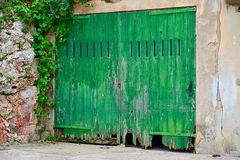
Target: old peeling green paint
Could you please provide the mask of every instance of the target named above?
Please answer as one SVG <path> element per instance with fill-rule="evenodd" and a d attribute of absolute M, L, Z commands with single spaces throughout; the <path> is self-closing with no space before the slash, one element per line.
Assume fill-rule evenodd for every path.
<path fill-rule="evenodd" d="M 188 149 L 191 145 L 192 139 L 195 135 L 195 23 L 195 8 L 180 8 L 176 9 L 149 11 L 109 13 L 76 16 L 71 20 L 64 20 L 68 23 L 71 30 L 68 40 L 65 44 L 58 44 L 58 53 L 57 58 L 59 69 L 58 67 L 56 82 L 56 94 L 55 127 L 64 129 L 64 134 L 76 137 L 88 142 L 95 143 L 120 143 L 122 139 L 125 143 L 125 137 L 127 133 L 132 133 L 134 144 L 140 143 L 140 145 L 147 148 L 152 145 L 152 139 L 153 135 L 162 135 L 162 143 L 172 149 Z"/>

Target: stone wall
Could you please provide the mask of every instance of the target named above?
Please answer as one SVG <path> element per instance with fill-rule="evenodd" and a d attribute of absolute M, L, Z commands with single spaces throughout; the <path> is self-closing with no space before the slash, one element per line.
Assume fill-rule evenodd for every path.
<path fill-rule="evenodd" d="M 33 41 L 33 36 L 34 30 L 29 30 L 27 34 L 22 31 L 24 26 L 21 22 L 9 22 L 8 24 L 4 24 L 1 28 L 0 33 L 0 144 L 4 144 L 25 143 L 39 138 L 35 132 L 36 124 L 36 120 L 34 116 L 33 110 L 36 103 L 37 96 L 38 90 L 35 85 L 35 81 L 36 81 L 38 77 L 36 64 L 36 60 L 34 57 L 34 52 L 31 46 L 31 42 Z"/>

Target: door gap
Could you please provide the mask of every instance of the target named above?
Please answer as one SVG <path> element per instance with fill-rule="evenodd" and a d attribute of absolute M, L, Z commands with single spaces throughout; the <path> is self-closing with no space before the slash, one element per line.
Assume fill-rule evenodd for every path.
<path fill-rule="evenodd" d="M 123 142 L 123 138 L 121 134 L 120 139 L 120 144 L 124 143 Z"/>
<path fill-rule="evenodd" d="M 131 133 L 127 133 L 125 137 L 125 145 L 126 147 L 130 146 L 134 146 L 133 141 L 133 134 Z"/>
<path fill-rule="evenodd" d="M 113 134 L 112 136 L 111 134 L 111 138 L 117 138 L 117 134 Z"/>
<path fill-rule="evenodd" d="M 152 149 L 160 149 L 164 147 L 163 143 L 162 142 L 162 136 L 160 135 L 153 135 L 152 142 Z"/>

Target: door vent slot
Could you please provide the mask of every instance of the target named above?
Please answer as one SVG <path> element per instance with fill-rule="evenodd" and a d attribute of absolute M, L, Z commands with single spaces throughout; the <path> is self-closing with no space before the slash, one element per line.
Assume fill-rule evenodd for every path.
<path fill-rule="evenodd" d="M 79 47 L 81 48 L 79 48 L 80 52 L 80 57 L 82 57 L 82 44 L 81 42 Z"/>
<path fill-rule="evenodd" d="M 161 41 L 162 49 L 162 56 L 164 56 L 164 40 Z"/>
<path fill-rule="evenodd" d="M 68 42 L 66 45 L 66 55 L 68 58 Z"/>
<path fill-rule="evenodd" d="M 181 43 L 179 38 L 178 41 L 178 55 L 181 56 Z"/>
<path fill-rule="evenodd" d="M 138 41 L 138 57 L 142 56 L 141 55 L 141 47 L 140 49 L 141 45 L 140 47 L 140 41 Z"/>
<path fill-rule="evenodd" d="M 153 41 L 154 45 L 154 58 L 156 55 L 156 41 L 155 40 Z"/>
<path fill-rule="evenodd" d="M 146 41 L 146 57 L 148 57 L 148 41 Z"/>
<path fill-rule="evenodd" d="M 94 41 L 93 45 L 93 49 L 94 55 L 93 55 L 95 58 L 96 54 L 96 46 Z"/>
<path fill-rule="evenodd" d="M 172 54 L 173 50 L 173 44 L 171 39 L 170 41 L 170 56 L 172 56 L 173 52 Z"/>
<path fill-rule="evenodd" d="M 110 55 L 110 44 L 108 40 L 108 58 Z"/>
<path fill-rule="evenodd" d="M 132 40 L 130 43 L 130 57 L 134 56 L 133 55 L 133 51 Z"/>
<path fill-rule="evenodd" d="M 88 44 L 87 42 L 86 53 L 87 51 L 86 56 L 87 58 L 88 56 Z"/>
<path fill-rule="evenodd" d="M 100 52 L 101 55 L 100 55 L 102 58 L 103 49 L 103 45 L 101 41 L 100 48 L 101 51 Z"/>
<path fill-rule="evenodd" d="M 73 56 L 75 59 L 75 43 L 73 41 Z"/>
<path fill-rule="evenodd" d="M 69 55 L 69 53 L 74 55 L 72 56 L 74 57 L 79 54 L 79 56 L 83 58 L 84 57 L 111 57 L 111 45 L 109 41 L 107 42 L 81 42 L 77 44 L 75 42 L 70 44 L 68 44 L 66 45 L 67 49 L 66 48 L 67 58 Z M 133 44 L 131 44 L 131 54 L 133 57 Z M 70 46 L 71 44 L 71 48 L 69 48 Z"/>

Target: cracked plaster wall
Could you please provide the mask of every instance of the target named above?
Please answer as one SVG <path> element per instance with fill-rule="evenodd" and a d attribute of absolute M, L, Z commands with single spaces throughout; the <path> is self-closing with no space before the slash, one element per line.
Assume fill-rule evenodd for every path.
<path fill-rule="evenodd" d="M 197 10 L 196 18 L 197 22 L 196 27 L 196 40 L 197 44 L 196 51 L 196 66 L 197 76 L 196 101 L 197 105 L 196 118 L 196 130 L 197 136 L 195 144 L 197 153 L 227 154 L 230 153 L 240 153 L 240 127 L 239 123 L 240 109 L 239 105 L 240 101 L 238 98 L 240 93 L 240 73 L 237 68 L 240 68 L 240 63 L 238 63 L 240 56 L 240 34 L 239 30 L 240 22 L 240 13 L 236 11 L 235 7 L 227 6 L 224 0 L 162 0 L 158 1 L 154 0 L 140 0 L 136 1 L 128 0 L 121 0 L 113 1 L 113 3 L 107 3 L 101 0 L 92 0 L 87 8 L 77 3 L 74 7 L 74 14 L 109 12 L 152 9 L 179 7 L 196 6 Z"/>
<path fill-rule="evenodd" d="M 221 26 L 221 40 L 218 61 L 218 66 L 219 70 L 218 74 L 219 78 L 218 82 L 219 84 L 219 93 L 220 95 L 218 99 L 221 103 L 217 105 L 215 114 L 217 133 L 215 141 L 216 145 L 216 149 L 222 152 L 229 153 L 233 153 L 240 154 L 240 70 L 240 34 L 239 30 L 240 22 L 240 12 L 237 11 L 237 7 L 229 6 L 222 2 L 220 18 Z"/>

